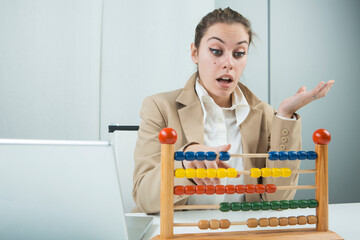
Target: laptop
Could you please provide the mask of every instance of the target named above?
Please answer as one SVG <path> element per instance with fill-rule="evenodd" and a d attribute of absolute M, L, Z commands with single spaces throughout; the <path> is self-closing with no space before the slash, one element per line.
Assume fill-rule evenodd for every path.
<path fill-rule="evenodd" d="M 152 217 L 148 216 L 143 217 L 125 216 L 123 208 L 118 172 L 116 166 L 113 148 L 109 142 L 91 141 L 23 140 L 0 139 L 0 239 L 87 239 L 125 239 L 141 239 L 151 225 Z"/>

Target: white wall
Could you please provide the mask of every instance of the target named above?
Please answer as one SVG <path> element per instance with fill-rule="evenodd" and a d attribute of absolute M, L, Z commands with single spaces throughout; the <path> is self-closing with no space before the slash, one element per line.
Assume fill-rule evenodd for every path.
<path fill-rule="evenodd" d="M 140 124 L 139 113 L 142 102 L 145 97 L 159 92 L 168 91 L 183 87 L 190 76 L 197 69 L 190 57 L 190 45 L 194 38 L 195 28 L 197 24 L 205 14 L 214 9 L 214 2 L 206 0 L 196 1 L 189 0 L 183 1 L 174 1 L 162 0 L 145 2 L 141 1 L 124 1 L 106 0 L 104 6 L 103 37 L 102 51 L 101 98 L 101 139 L 108 139 L 107 126 L 111 123 L 116 123 L 124 125 L 136 125 Z"/>
<path fill-rule="evenodd" d="M 99 97 L 100 35 L 100 16 L 101 2 L 97 0 L 68 0 L 64 1 L 50 0 L 35 0 L 31 1 L 15 0 L 0 0 L 0 138 L 7 138 L 84 139 L 99 139 Z"/>

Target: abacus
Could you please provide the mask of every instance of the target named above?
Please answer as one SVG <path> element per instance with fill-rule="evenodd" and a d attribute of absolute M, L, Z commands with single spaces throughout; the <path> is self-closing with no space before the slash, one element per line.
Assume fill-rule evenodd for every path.
<path fill-rule="evenodd" d="M 213 152 L 175 152 L 174 148 L 177 138 L 177 133 L 172 128 L 163 128 L 159 135 L 161 146 L 161 191 L 160 224 L 160 235 L 156 235 L 153 239 L 267 239 L 342 239 L 339 235 L 328 229 L 328 144 L 331 139 L 330 133 L 324 129 L 319 129 L 312 135 L 315 143 L 315 151 L 308 151 L 272 152 L 261 154 L 230 154 L 226 152 L 217 153 Z M 315 199 L 303 200 L 291 200 L 233 203 L 224 202 L 219 205 L 174 205 L 174 195 L 213 194 L 218 194 L 269 193 L 290 189 L 316 189 Z M 316 215 L 302 216 L 260 218 L 260 219 L 251 218 L 244 221 L 230 221 L 226 219 L 214 220 L 201 220 L 197 223 L 174 223 L 174 210 L 193 209 L 218 209 L 224 212 L 232 210 L 236 211 L 307 208 L 316 208 Z M 261 158 L 265 157 L 271 160 L 302 160 L 306 159 L 315 160 L 315 170 L 292 170 L 288 168 L 254 168 L 240 172 L 233 168 L 223 169 L 174 169 L 174 161 L 180 161 L 184 160 L 213 161 L 217 158 L 221 161 L 227 161 L 232 157 Z M 235 177 L 239 174 L 248 174 L 252 177 L 287 177 L 293 174 L 300 174 L 302 173 L 315 173 L 315 185 L 291 186 L 276 186 L 272 184 L 264 185 L 260 184 L 254 185 L 250 184 L 244 185 L 202 185 L 174 186 L 174 177 L 183 178 L 181 177 L 192 178 Z M 234 225 L 246 225 L 250 228 L 296 225 L 304 225 L 306 224 L 316 224 L 316 228 L 305 228 L 241 231 L 206 233 L 173 234 L 174 227 L 198 227 L 202 229 L 226 229 Z"/>

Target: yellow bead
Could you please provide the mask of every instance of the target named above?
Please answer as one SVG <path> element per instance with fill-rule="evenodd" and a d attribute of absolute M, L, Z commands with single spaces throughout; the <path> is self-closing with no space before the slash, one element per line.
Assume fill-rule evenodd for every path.
<path fill-rule="evenodd" d="M 228 168 L 227 171 L 227 177 L 230 178 L 235 178 L 237 175 L 237 170 L 234 168 Z"/>
<path fill-rule="evenodd" d="M 271 169 L 272 171 L 272 177 L 280 177 L 281 175 L 281 170 L 278 168 L 273 168 Z"/>
<path fill-rule="evenodd" d="M 202 168 L 198 168 L 197 170 L 196 168 L 196 177 L 199 178 L 206 178 L 207 174 L 206 169 Z"/>
<path fill-rule="evenodd" d="M 175 170 L 175 177 L 178 178 L 184 178 L 185 176 L 185 169 L 179 168 Z"/>
<path fill-rule="evenodd" d="M 282 171 L 281 176 L 283 177 L 287 177 L 291 176 L 291 169 L 287 168 L 281 168 L 281 173 Z"/>
<path fill-rule="evenodd" d="M 250 171 L 250 176 L 254 178 L 259 178 L 261 175 L 261 170 L 258 168 L 251 168 Z"/>
<path fill-rule="evenodd" d="M 196 173 L 195 169 L 190 168 L 185 170 L 186 174 L 186 177 L 189 178 L 195 178 L 196 177 Z"/>
<path fill-rule="evenodd" d="M 272 172 L 270 168 L 263 168 L 261 169 L 262 177 L 270 177 L 272 174 Z"/>
<path fill-rule="evenodd" d="M 223 168 L 219 168 L 218 170 L 217 168 L 217 178 L 225 178 L 227 175 L 227 169 Z"/>
<path fill-rule="evenodd" d="M 216 169 L 210 168 L 211 169 L 206 169 L 207 173 L 207 178 L 215 178 L 217 176 L 217 172 Z"/>

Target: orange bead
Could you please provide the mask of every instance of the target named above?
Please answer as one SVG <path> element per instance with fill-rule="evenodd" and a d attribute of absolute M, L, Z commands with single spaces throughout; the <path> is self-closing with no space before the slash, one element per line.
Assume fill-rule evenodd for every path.
<path fill-rule="evenodd" d="M 221 195 L 219 194 L 224 194 L 226 190 L 225 191 L 225 186 L 223 185 L 216 185 L 215 188 L 216 194 Z"/>
<path fill-rule="evenodd" d="M 220 222 L 220 228 L 222 229 L 226 229 L 230 227 L 231 223 L 228 219 L 221 219 Z"/>
<path fill-rule="evenodd" d="M 200 220 L 198 223 L 199 230 L 200 229 L 205 230 L 209 228 L 210 226 L 210 222 L 206 220 Z"/>
<path fill-rule="evenodd" d="M 206 185 L 206 194 L 209 195 L 215 194 L 216 190 L 214 185 Z"/>
<path fill-rule="evenodd" d="M 266 188 L 265 187 L 263 184 L 257 184 L 255 187 L 256 194 L 257 193 L 264 193 Z"/>
<path fill-rule="evenodd" d="M 183 195 L 185 190 L 184 191 L 184 186 L 175 186 L 174 189 L 174 195 Z"/>
<path fill-rule="evenodd" d="M 246 186 L 245 184 L 246 192 L 247 193 L 255 193 L 256 189 L 255 185 L 251 184 L 247 184 Z"/>
<path fill-rule="evenodd" d="M 190 195 L 191 195 L 195 194 L 196 190 L 196 187 L 193 185 L 188 185 L 186 186 L 185 187 L 185 194 Z"/>
<path fill-rule="evenodd" d="M 236 190 L 234 185 L 226 185 L 225 189 L 226 187 L 226 193 L 229 194 L 233 194 L 237 191 Z"/>
<path fill-rule="evenodd" d="M 215 230 L 220 228 L 220 221 L 215 219 L 211 219 L 213 220 L 210 220 L 210 229 Z"/>
<path fill-rule="evenodd" d="M 276 186 L 275 184 L 266 184 L 266 192 L 268 193 L 272 193 L 276 192 L 277 187 Z"/>
<path fill-rule="evenodd" d="M 275 227 L 279 225 L 279 219 L 275 217 L 271 217 L 270 219 L 269 217 L 269 224 L 271 227 Z"/>
<path fill-rule="evenodd" d="M 258 220 L 254 218 L 251 218 L 247 220 L 247 226 L 250 228 L 256 228 L 259 224 Z"/>
<path fill-rule="evenodd" d="M 205 194 L 206 190 L 206 186 L 204 185 L 197 185 L 196 188 L 196 194 L 200 195 L 201 194 Z"/>
<path fill-rule="evenodd" d="M 241 194 L 245 193 L 246 191 L 245 185 L 237 185 L 235 186 L 236 192 L 236 193 Z"/>

